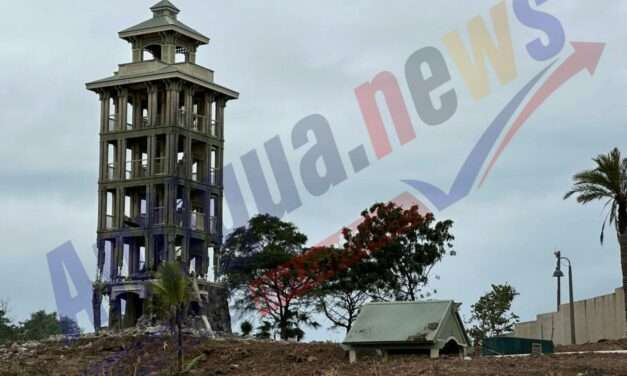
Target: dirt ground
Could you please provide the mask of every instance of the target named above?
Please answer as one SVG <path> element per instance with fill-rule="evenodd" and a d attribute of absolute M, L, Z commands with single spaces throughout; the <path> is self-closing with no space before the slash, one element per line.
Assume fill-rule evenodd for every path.
<path fill-rule="evenodd" d="M 349 364 L 345 353 L 338 345 L 329 343 L 302 343 L 262 342 L 250 340 L 208 340 L 190 337 L 185 339 L 185 363 L 191 367 L 186 375 L 303 375 L 334 376 L 339 375 L 372 376 L 385 375 L 505 375 L 580 376 L 627 375 L 627 355 L 603 354 L 555 355 L 533 357 L 460 359 L 456 357 L 433 360 L 417 355 L 392 356 L 386 361 L 376 358 L 362 358 L 357 364 Z M 172 341 L 156 337 L 103 337 L 99 338 L 84 338 L 70 342 L 46 343 L 31 347 L 17 346 L 0 348 L 0 375 L 60 375 L 64 376 L 83 375 L 167 375 L 174 374 L 171 369 L 175 362 L 175 352 Z M 626 344 L 620 340 L 596 345 L 593 349 L 583 346 L 562 348 L 558 350 L 576 351 L 623 348 Z"/>

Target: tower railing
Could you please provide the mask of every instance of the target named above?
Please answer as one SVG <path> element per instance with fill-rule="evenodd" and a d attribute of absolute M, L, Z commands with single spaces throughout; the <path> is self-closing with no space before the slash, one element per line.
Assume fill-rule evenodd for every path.
<path fill-rule="evenodd" d="M 186 111 L 183 109 L 179 109 L 176 113 L 176 125 L 183 128 L 186 128 L 186 118 L 185 120 Z"/>
<path fill-rule="evenodd" d="M 186 162 L 185 158 L 178 160 L 176 164 L 176 168 L 175 172 L 177 176 L 184 178 L 187 176 L 186 169 L 187 171 L 185 160 Z"/>
<path fill-rule="evenodd" d="M 165 175 L 166 159 L 165 157 L 155 157 L 157 158 L 153 158 L 154 172 L 155 175 Z"/>
<path fill-rule="evenodd" d="M 215 119 L 211 119 L 206 115 L 202 114 L 192 113 L 191 118 L 191 124 L 187 124 L 186 113 L 186 109 L 179 109 L 176 113 L 176 125 L 180 127 L 201 133 L 206 133 L 206 127 L 208 126 L 209 135 L 213 137 L 217 137 L 217 122 Z"/>
<path fill-rule="evenodd" d="M 117 127 L 116 126 L 116 116 L 115 114 L 111 114 L 108 119 L 108 124 L 107 131 L 112 132 L 110 131 L 115 131 Z"/>
<path fill-rule="evenodd" d="M 217 137 L 217 121 L 214 119 L 210 119 L 209 122 L 209 135 L 213 137 Z"/>
<path fill-rule="evenodd" d="M 180 207 L 179 209 L 178 207 L 175 213 L 175 225 L 181 227 L 183 227 L 185 220 L 185 213 L 186 211 L 184 207 Z"/>
<path fill-rule="evenodd" d="M 190 227 L 195 230 L 204 231 L 205 218 L 204 213 L 194 211 L 191 213 L 190 222 Z"/>
<path fill-rule="evenodd" d="M 136 159 L 130 160 L 126 162 L 126 179 L 139 178 L 148 176 L 148 161 L 147 157 L 142 159 Z"/>
<path fill-rule="evenodd" d="M 109 163 L 107 164 L 106 175 L 106 179 L 109 180 L 115 180 L 117 177 L 117 164 L 113 162 L 114 163 Z"/>
<path fill-rule="evenodd" d="M 112 215 L 106 215 L 105 218 L 105 223 L 104 225 L 105 229 L 113 229 L 114 227 L 115 217 Z"/>
<path fill-rule="evenodd" d="M 146 223 L 146 214 L 144 213 L 138 213 L 140 214 L 128 216 L 124 215 L 124 226 L 127 227 L 144 227 Z"/>
<path fill-rule="evenodd" d="M 209 168 L 207 179 L 207 183 L 210 185 L 220 185 L 220 169 L 214 168 Z"/>
<path fill-rule="evenodd" d="M 209 233 L 212 234 L 217 234 L 217 222 L 218 224 L 217 217 L 215 216 L 211 216 L 208 218 L 209 224 Z"/>
<path fill-rule="evenodd" d="M 163 207 L 155 207 L 153 210 L 153 223 L 156 224 L 165 224 L 165 208 Z"/>
<path fill-rule="evenodd" d="M 204 131 L 204 127 L 205 121 L 207 118 L 207 116 L 198 114 L 193 114 L 192 117 L 191 130 L 203 133 Z"/>

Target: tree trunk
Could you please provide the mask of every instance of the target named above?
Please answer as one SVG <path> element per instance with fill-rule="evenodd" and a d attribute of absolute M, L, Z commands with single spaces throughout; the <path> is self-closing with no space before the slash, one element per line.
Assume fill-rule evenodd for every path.
<path fill-rule="evenodd" d="M 178 370 L 181 371 L 183 370 L 183 350 L 182 327 L 182 314 L 181 314 L 177 312 L 177 324 L 176 322 L 177 328 L 178 343 L 177 346 L 177 360 Z"/>
<path fill-rule="evenodd" d="M 624 337 L 627 338 L 627 230 L 621 234 L 618 235 L 618 239 L 620 247 L 620 254 L 622 273 L 622 284 L 624 299 L 624 308 L 625 324 L 623 328 L 624 333 Z"/>
<path fill-rule="evenodd" d="M 100 333 L 101 325 L 101 313 L 102 295 L 100 290 L 100 286 L 94 286 L 92 292 L 92 305 L 93 313 L 94 329 L 96 334 Z"/>

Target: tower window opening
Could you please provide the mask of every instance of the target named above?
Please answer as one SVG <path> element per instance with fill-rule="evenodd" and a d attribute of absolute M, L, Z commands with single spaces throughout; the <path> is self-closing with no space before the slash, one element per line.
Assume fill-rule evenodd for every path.
<path fill-rule="evenodd" d="M 124 277 L 128 277 L 130 273 L 130 245 L 126 243 L 123 246 L 123 254 L 122 265 L 120 265 L 120 271 L 119 276 Z"/>
<path fill-rule="evenodd" d="M 184 63 L 188 61 L 188 57 L 189 53 L 186 48 L 178 46 L 176 48 L 175 59 L 175 63 Z"/>
<path fill-rule="evenodd" d="M 140 246 L 139 251 L 139 271 L 141 272 L 145 271 L 146 263 L 146 250 L 145 246 Z"/>
<path fill-rule="evenodd" d="M 161 59 L 161 46 L 159 45 L 154 44 L 152 45 L 146 46 L 143 51 L 142 57 L 142 61 L 162 60 Z"/>
<path fill-rule="evenodd" d="M 126 125 L 126 129 L 129 130 L 133 129 L 134 125 L 133 118 L 134 120 L 134 109 L 135 107 L 131 101 L 130 100 L 127 104 L 127 114 Z"/>
<path fill-rule="evenodd" d="M 115 103 L 115 98 L 110 98 L 109 101 L 108 105 L 109 109 L 109 117 L 107 120 L 107 131 L 113 131 L 116 129 L 116 125 L 117 107 Z"/>

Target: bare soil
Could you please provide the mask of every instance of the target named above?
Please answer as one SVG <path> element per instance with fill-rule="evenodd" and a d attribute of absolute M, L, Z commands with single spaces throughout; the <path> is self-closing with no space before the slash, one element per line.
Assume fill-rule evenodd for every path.
<path fill-rule="evenodd" d="M 185 339 L 185 358 L 187 366 L 193 363 L 186 375 L 310 375 L 326 376 L 345 375 L 365 376 L 394 375 L 509 375 L 580 376 L 627 375 L 627 356 L 614 354 L 588 354 L 498 358 L 475 358 L 466 361 L 455 357 L 433 360 L 417 355 L 390 356 L 387 361 L 374 357 L 367 358 L 361 357 L 357 364 L 349 364 L 345 352 L 335 343 L 291 343 L 234 339 L 220 340 L 209 340 L 189 337 Z M 102 337 L 98 338 L 83 338 L 70 342 L 43 343 L 38 346 L 26 348 L 17 346 L 0 348 L 0 375 L 60 375 L 64 376 L 83 375 L 172 375 L 176 353 L 173 341 L 167 338 L 151 337 Z M 560 351 L 576 351 L 622 349 L 625 345 L 624 340 L 573 347 L 559 348 Z"/>

